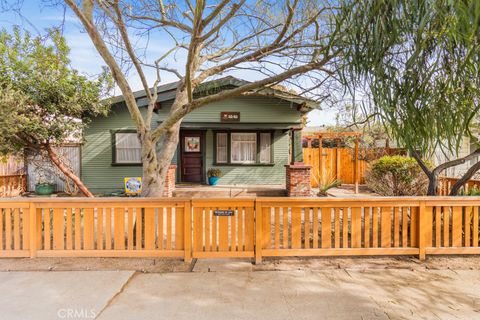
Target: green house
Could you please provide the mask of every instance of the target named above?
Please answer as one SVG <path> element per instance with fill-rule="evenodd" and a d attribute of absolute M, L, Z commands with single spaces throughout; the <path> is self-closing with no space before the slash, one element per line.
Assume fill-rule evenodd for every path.
<path fill-rule="evenodd" d="M 211 168 L 219 168 L 223 173 L 219 185 L 280 185 L 285 183 L 285 165 L 295 161 L 301 161 L 301 148 L 300 133 L 306 113 L 317 106 L 315 102 L 282 89 L 264 88 L 246 95 L 206 105 L 192 112 L 182 120 L 180 135 L 180 142 L 172 162 L 177 165 L 176 178 L 178 184 L 183 182 L 203 184 L 207 183 L 207 171 Z M 124 178 L 141 176 L 140 144 L 122 96 L 114 97 L 111 111 L 108 116 L 95 118 L 84 132 L 84 141 L 81 152 L 81 176 L 85 184 L 94 192 L 109 192 L 122 189 Z M 152 126 L 156 126 L 165 119 L 175 96 L 176 83 L 158 86 L 158 100 Z M 206 83 L 196 90 L 195 94 L 207 94 L 213 87 L 215 92 L 240 86 L 248 82 L 231 77 L 227 77 Z M 147 103 L 144 90 L 135 93 L 138 105 L 145 111 Z"/>

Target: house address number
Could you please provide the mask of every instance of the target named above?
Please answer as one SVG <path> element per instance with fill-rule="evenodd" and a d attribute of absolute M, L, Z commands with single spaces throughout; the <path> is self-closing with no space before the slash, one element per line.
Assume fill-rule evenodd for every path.
<path fill-rule="evenodd" d="M 214 210 L 214 216 L 234 216 L 234 210 Z"/>
<path fill-rule="evenodd" d="M 221 112 L 220 114 L 221 122 L 239 122 L 240 120 L 240 112 Z"/>

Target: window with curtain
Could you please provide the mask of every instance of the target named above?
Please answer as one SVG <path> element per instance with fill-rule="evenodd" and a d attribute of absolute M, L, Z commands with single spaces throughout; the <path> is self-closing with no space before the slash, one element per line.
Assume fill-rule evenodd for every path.
<path fill-rule="evenodd" d="M 257 131 L 255 132 L 216 132 L 214 139 L 216 154 L 215 163 L 219 164 L 254 165 L 258 165 L 262 164 L 269 165 L 273 164 L 272 151 L 272 132 Z"/>
<path fill-rule="evenodd" d="M 228 134 L 226 133 L 217 133 L 216 140 L 217 138 L 216 145 L 216 162 L 219 163 L 227 163 L 228 161 L 228 145 L 227 147 L 228 141 Z"/>
<path fill-rule="evenodd" d="M 255 163 L 257 154 L 257 133 L 231 133 L 231 163 Z"/>
<path fill-rule="evenodd" d="M 260 163 L 271 163 L 271 134 L 269 133 L 260 133 L 260 146 L 259 157 Z"/>
<path fill-rule="evenodd" d="M 115 135 L 115 163 L 124 164 L 134 164 L 141 163 L 141 144 L 138 138 L 137 133 L 117 132 Z"/>

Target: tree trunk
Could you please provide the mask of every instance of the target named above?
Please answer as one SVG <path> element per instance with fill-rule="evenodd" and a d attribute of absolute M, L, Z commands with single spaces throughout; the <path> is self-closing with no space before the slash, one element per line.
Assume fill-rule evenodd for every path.
<path fill-rule="evenodd" d="M 181 120 L 180 118 L 177 123 L 173 125 L 170 129 L 161 135 L 157 145 L 151 140 L 151 136 L 147 135 L 142 143 L 143 175 L 143 180 L 142 195 L 146 197 L 163 197 L 165 182 L 169 169 L 172 160 L 178 145 Z M 188 98 L 185 91 L 179 91 L 169 113 L 171 114 L 188 103 Z"/>
<path fill-rule="evenodd" d="M 151 141 L 150 137 L 144 137 L 140 136 L 142 143 L 142 171 L 143 175 L 142 180 L 142 197 L 162 197 L 162 192 L 160 184 L 159 186 L 160 181 L 157 175 L 158 167 L 158 163 L 156 155 L 155 144 Z"/>
<path fill-rule="evenodd" d="M 78 176 L 73 173 L 69 168 L 62 163 L 53 147 L 49 144 L 47 144 L 46 149 L 50 159 L 65 176 L 71 179 L 83 194 L 87 197 L 94 197 L 93 195 L 83 183 Z"/>

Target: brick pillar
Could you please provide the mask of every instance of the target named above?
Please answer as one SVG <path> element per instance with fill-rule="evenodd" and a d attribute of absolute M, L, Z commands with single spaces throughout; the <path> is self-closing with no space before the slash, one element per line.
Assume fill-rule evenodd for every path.
<path fill-rule="evenodd" d="M 169 166 L 169 169 L 166 177 L 164 189 L 163 194 L 164 197 L 172 197 L 173 195 L 173 191 L 175 190 L 176 174 L 176 170 L 177 166 L 173 164 Z"/>
<path fill-rule="evenodd" d="M 287 196 L 292 197 L 308 197 L 312 195 L 311 190 L 311 184 L 310 180 L 311 170 L 311 166 L 307 165 L 303 163 L 295 163 L 284 166 L 286 167 L 286 184 Z"/>

